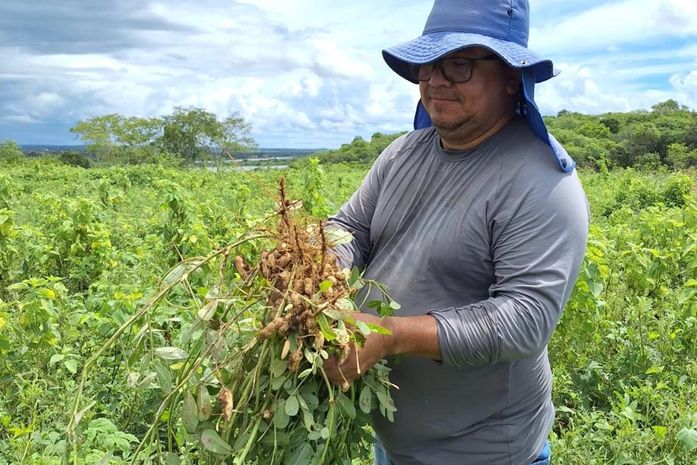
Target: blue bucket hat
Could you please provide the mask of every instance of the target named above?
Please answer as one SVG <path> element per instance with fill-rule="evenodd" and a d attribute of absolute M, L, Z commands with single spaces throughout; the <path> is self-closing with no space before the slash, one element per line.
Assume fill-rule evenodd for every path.
<path fill-rule="evenodd" d="M 529 21 L 529 8 L 527 0 L 436 0 L 420 37 L 383 50 L 383 58 L 391 69 L 410 82 L 419 83 L 412 71 L 415 65 L 432 63 L 457 50 L 476 46 L 488 49 L 497 55 L 510 67 L 521 69 L 521 83 L 520 104 L 517 111 L 527 122 L 533 133 L 552 149 L 560 169 L 567 173 L 574 169 L 575 163 L 564 149 L 547 130 L 538 108 L 534 101 L 534 86 L 555 76 L 552 61 L 539 56 L 528 49 Z M 415 129 L 429 127 L 432 121 L 419 101 L 414 121 Z"/>

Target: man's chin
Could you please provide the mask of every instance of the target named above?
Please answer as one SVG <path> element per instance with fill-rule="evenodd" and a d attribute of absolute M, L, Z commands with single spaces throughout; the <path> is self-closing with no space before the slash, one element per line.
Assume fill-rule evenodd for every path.
<path fill-rule="evenodd" d="M 452 131 L 456 130 L 462 126 L 464 122 L 460 121 L 454 120 L 450 118 L 439 117 L 438 115 L 433 115 L 435 116 L 431 117 L 432 125 L 439 130 L 448 131 Z"/>

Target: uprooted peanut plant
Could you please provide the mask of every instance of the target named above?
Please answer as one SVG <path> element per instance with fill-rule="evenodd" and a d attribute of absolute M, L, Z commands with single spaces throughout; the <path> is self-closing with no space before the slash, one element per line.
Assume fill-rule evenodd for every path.
<path fill-rule="evenodd" d="M 330 249 L 351 236 L 303 222 L 286 196 L 282 181 L 275 226 L 270 231 L 262 229 L 206 256 L 186 260 L 170 271 L 147 305 L 130 318 L 86 365 L 81 380 L 81 387 L 97 359 L 118 340 L 133 338 L 129 377 L 131 387 L 158 393 L 152 420 L 132 461 L 139 463 L 189 463 L 193 456 L 201 463 L 266 464 L 351 464 L 353 457 L 366 456 L 372 435 L 367 425 L 374 409 L 391 420 L 395 409 L 389 393 L 388 368 L 379 363 L 352 384 L 332 385 L 324 372 L 324 361 L 335 355 L 340 361 L 349 356 L 351 343 L 360 345 L 370 332 L 387 333 L 383 327 L 354 320 L 360 288 L 378 288 L 383 300 L 371 303 L 382 315 L 398 307 L 379 284 L 362 280 L 358 271 L 341 270 Z M 79 389 L 68 431 L 74 449 L 79 445 L 79 420 L 84 412 Z"/>

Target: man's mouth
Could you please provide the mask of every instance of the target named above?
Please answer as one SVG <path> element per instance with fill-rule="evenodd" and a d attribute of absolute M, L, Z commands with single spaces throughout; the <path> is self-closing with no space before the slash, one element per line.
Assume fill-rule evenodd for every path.
<path fill-rule="evenodd" d="M 437 94 L 429 94 L 429 98 L 432 100 L 447 101 L 453 101 L 458 100 L 453 96 Z"/>

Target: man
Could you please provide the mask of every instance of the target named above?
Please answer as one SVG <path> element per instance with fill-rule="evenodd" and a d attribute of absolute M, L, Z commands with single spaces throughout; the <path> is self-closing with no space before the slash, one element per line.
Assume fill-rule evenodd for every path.
<path fill-rule="evenodd" d="M 387 356 L 391 361 L 391 379 L 400 389 L 392 391 L 397 409 L 394 424 L 376 415 L 376 462 L 380 465 L 486 465 L 548 463 L 546 441 L 552 425 L 551 375 L 546 346 L 571 292 L 584 255 L 588 223 L 587 203 L 570 157 L 547 132 L 533 99 L 534 84 L 553 77 L 552 63 L 527 50 L 528 0 L 436 0 L 421 37 L 382 52 L 387 64 L 402 77 L 419 85 L 421 97 L 416 126 L 434 125 L 399 138 L 382 153 L 357 191 L 331 222 L 353 234 L 354 240 L 336 250 L 344 264 L 362 267 L 366 277 L 381 282 L 402 306 L 399 315 L 380 322 L 393 332 L 391 336 L 371 335 L 358 351 L 361 371 Z M 359 377 L 353 355 L 338 367 L 335 358 L 326 365 L 335 383 Z M 378 316 L 360 313 L 360 319 L 380 323 Z"/>

